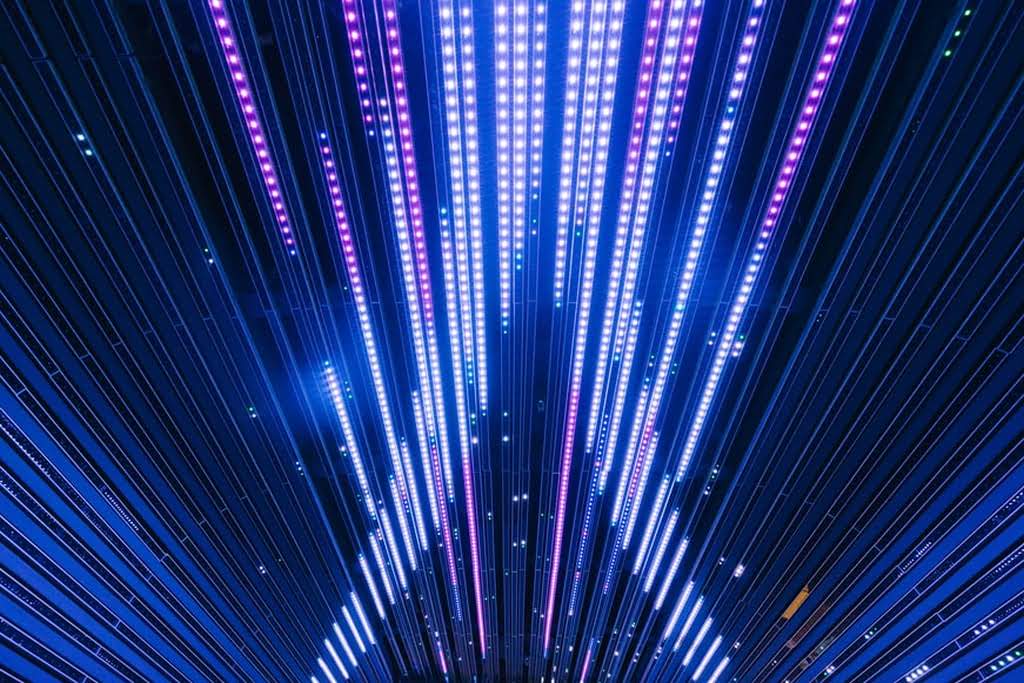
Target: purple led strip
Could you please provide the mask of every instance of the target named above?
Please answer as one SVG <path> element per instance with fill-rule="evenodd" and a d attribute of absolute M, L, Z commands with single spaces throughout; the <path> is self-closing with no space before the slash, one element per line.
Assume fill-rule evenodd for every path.
<path fill-rule="evenodd" d="M 430 405 L 436 415 L 435 426 L 441 451 L 446 487 L 449 492 L 453 489 L 448 448 L 447 422 L 441 385 L 439 356 L 434 325 L 435 321 L 423 219 L 411 126 L 411 116 L 408 105 L 396 9 L 393 0 L 384 0 L 385 35 L 394 88 L 394 104 L 397 115 L 397 128 L 401 151 L 400 157 L 404 181 L 404 190 L 409 206 L 411 229 L 405 235 L 411 235 L 416 280 L 412 294 L 422 309 L 421 337 L 426 339 L 429 375 L 424 387 L 432 387 L 432 394 L 425 388 L 424 402 L 429 422 L 432 418 Z"/>
<path fill-rule="evenodd" d="M 439 516 L 443 543 L 452 593 L 457 618 L 460 622 L 462 618 L 461 603 L 458 592 L 457 573 L 454 555 L 453 544 L 447 506 L 444 502 L 444 486 L 442 481 L 440 464 L 438 460 L 438 448 L 432 443 L 427 446 L 427 453 L 430 461 L 430 465 L 427 470 L 431 476 L 437 502 L 436 511 Z M 417 392 L 413 392 L 412 397 L 414 412 L 418 421 L 422 422 L 423 407 Z"/>
<path fill-rule="evenodd" d="M 209 0 L 208 5 L 217 32 L 223 55 L 226 60 L 239 105 L 242 111 L 246 127 L 274 213 L 282 239 L 290 255 L 296 254 L 293 230 L 280 188 L 280 183 L 270 153 L 263 126 L 256 108 L 251 87 L 238 48 L 238 42 L 225 6 L 224 0 Z"/>
<path fill-rule="evenodd" d="M 623 550 L 631 538 L 650 469 L 651 454 L 639 459 L 636 447 L 641 434 L 654 427 L 668 378 L 683 318 L 710 216 L 719 185 L 746 81 L 762 21 L 763 0 L 753 0 L 749 11 L 731 79 L 724 113 L 721 119 L 695 225 L 692 230 L 691 240 L 657 373 L 649 398 L 639 401 L 626 451 L 626 462 L 622 470 L 613 510 L 612 523 L 617 523 L 624 506 L 627 516 L 620 528 L 626 530 L 617 538 L 612 557 L 613 564 L 618 561 L 620 538 Z M 644 561 L 659 514 L 651 514 L 648 519 L 636 560 L 636 567 Z M 621 408 L 624 404 L 624 392 L 620 392 L 613 411 L 609 442 L 613 454 L 621 421 Z M 653 509 L 658 513 L 667 495 L 671 477 L 666 476 L 661 483 Z M 604 480 L 610 471 L 610 457 L 602 471 L 600 488 L 604 489 Z M 628 341 L 625 356 L 631 360 L 635 344 Z M 632 484 L 639 472 L 642 481 L 636 489 Z"/>
<path fill-rule="evenodd" d="M 654 170 L 653 157 L 660 157 L 664 116 L 659 116 L 658 103 L 652 109 L 651 102 L 656 90 L 659 98 L 666 96 L 661 85 L 653 82 L 668 78 L 677 53 L 675 49 L 667 47 L 667 43 L 674 41 L 677 49 L 685 0 L 668 0 L 673 5 L 668 17 L 663 21 L 665 0 L 652 0 L 648 13 L 640 64 L 639 83 L 634 104 L 630 137 L 626 155 L 626 172 L 624 176 L 609 283 L 594 383 L 595 387 L 587 429 L 587 451 L 592 450 L 609 357 L 609 348 L 615 315 L 619 307 L 619 289 L 623 274 L 628 237 L 635 244 L 643 240 L 646 215 L 643 209 L 645 202 L 638 200 L 638 187 L 647 183 Z M 669 27 L 666 33 L 666 45 L 658 71 L 659 77 L 655 79 L 655 66 L 661 27 L 667 23 Z M 627 313 L 622 317 L 627 320 L 632 314 L 632 301 L 623 290 L 622 309 Z M 630 275 L 635 282 L 635 269 L 627 269 L 625 288 L 629 287 Z"/>
<path fill-rule="evenodd" d="M 604 443 L 599 445 L 598 453 L 602 462 L 601 480 L 598 487 L 602 492 L 605 488 L 605 482 L 615 455 L 627 393 L 628 381 L 635 356 L 635 340 L 632 344 L 622 333 L 617 333 L 614 343 L 614 353 L 622 358 L 619 374 L 620 379 L 614 399 L 611 414 L 612 418 Z M 701 25 L 703 3 L 698 0 L 692 3 L 685 20 L 686 26 L 683 49 L 676 78 L 678 84 L 674 93 L 674 101 L 670 110 L 669 143 L 674 140 L 673 123 L 677 124 L 688 86 L 697 36 Z M 619 489 L 616 497 L 612 521 L 617 522 L 624 481 L 631 469 L 638 430 L 631 433 Z M 638 269 L 639 251 L 638 246 L 630 255 L 629 269 Z M 635 279 L 628 284 L 623 298 L 632 299 Z"/>
<path fill-rule="evenodd" d="M 373 109 L 373 101 L 371 95 L 364 37 L 365 33 L 362 28 L 361 13 L 358 9 L 355 0 L 343 0 L 343 10 L 347 33 L 349 39 L 350 53 L 353 63 L 359 97 L 360 106 L 365 124 L 370 124 L 374 122 Z"/>
<path fill-rule="evenodd" d="M 676 85 L 672 104 L 669 111 L 669 143 L 674 142 L 675 132 L 679 126 L 683 109 L 683 105 L 688 87 L 692 67 L 693 55 L 693 47 L 702 17 L 703 0 L 692 0 L 687 21 L 687 37 L 685 41 L 685 49 L 678 69 Z"/>
<path fill-rule="evenodd" d="M 424 329 L 420 307 L 420 290 L 417 284 L 416 268 L 413 260 L 405 198 L 407 187 L 401 182 L 402 172 L 398 156 L 394 150 L 394 127 L 387 97 L 378 102 L 381 111 L 378 117 L 382 125 L 384 155 L 392 201 L 392 206 L 407 298 L 418 378 L 425 392 L 423 399 L 426 434 L 431 440 L 435 437 L 438 427 L 434 410 L 434 394 L 428 389 L 431 385 Z M 369 83 L 365 57 L 365 34 L 362 28 L 362 7 L 352 0 L 345 0 L 344 14 L 353 53 L 360 51 L 360 58 L 354 60 L 359 86 L 362 91 L 362 83 Z M 447 448 L 447 433 L 441 434 L 442 462 L 446 482 L 450 489 L 451 479 Z M 409 189 L 415 189 L 415 169 L 408 182 Z M 404 90 L 404 80 L 395 84 L 396 90 Z M 365 117 L 368 122 L 373 120 L 372 114 Z M 372 136 L 375 130 L 369 129 L 367 134 Z M 373 107 L 373 101 L 367 93 L 368 100 Z M 422 448 L 427 449 L 427 441 Z M 422 226 L 421 217 L 418 222 Z"/>
<path fill-rule="evenodd" d="M 455 390 L 459 429 L 461 459 L 463 478 L 466 485 L 467 509 L 468 523 L 471 529 L 476 529 L 475 502 L 472 495 L 472 472 L 471 465 L 469 428 L 466 410 L 466 399 L 463 387 L 461 339 L 457 333 L 451 336 Z M 447 234 L 442 234 L 442 256 L 446 290 L 450 293 L 454 293 L 452 251 Z M 449 322 L 452 330 L 456 329 L 458 317 L 454 296 L 447 297 L 449 312 Z M 478 599 L 476 603 L 478 623 L 481 639 L 486 635 L 483 629 L 483 609 L 481 596 L 478 592 Z M 479 558 L 477 546 L 471 542 L 471 561 L 474 568 L 479 567 Z M 486 658 L 485 643 L 482 639 L 480 644 L 482 656 Z"/>

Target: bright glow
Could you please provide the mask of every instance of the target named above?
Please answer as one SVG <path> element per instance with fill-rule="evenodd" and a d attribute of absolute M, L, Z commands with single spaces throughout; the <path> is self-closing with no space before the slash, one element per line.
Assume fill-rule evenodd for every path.
<path fill-rule="evenodd" d="M 716 683 L 719 677 L 722 673 L 729 663 L 730 659 L 729 657 L 724 657 L 719 663 L 714 670 L 710 678 L 709 679 L 708 683 Z"/>
<path fill-rule="evenodd" d="M 722 636 L 717 636 L 714 640 L 709 648 L 702 658 L 692 677 L 692 680 L 697 681 L 703 673 L 710 660 L 722 642 Z"/>
<path fill-rule="evenodd" d="M 704 622 L 696 635 L 694 640 L 686 654 L 683 660 L 683 666 L 688 666 L 690 663 L 696 651 L 710 627 L 712 623 L 712 618 L 708 617 Z"/>

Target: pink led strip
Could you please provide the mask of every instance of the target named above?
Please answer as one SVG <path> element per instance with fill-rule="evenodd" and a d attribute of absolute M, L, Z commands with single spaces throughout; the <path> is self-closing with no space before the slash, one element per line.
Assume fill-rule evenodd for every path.
<path fill-rule="evenodd" d="M 659 413 L 678 339 L 682 329 L 682 322 L 714 203 L 718 191 L 727 153 L 733 137 L 733 128 L 762 22 L 763 0 L 754 0 L 749 10 L 731 78 L 724 112 L 719 124 L 695 224 L 692 229 L 690 242 L 669 326 L 649 400 L 638 403 L 626 449 L 626 459 L 621 473 L 612 516 L 613 523 L 617 522 L 627 490 L 626 483 L 628 475 L 640 467 L 639 463 L 633 464 L 636 445 L 640 432 L 652 428 Z M 613 436 L 609 441 L 613 450 L 622 418 L 618 408 L 624 403 L 624 385 L 620 387 L 621 396 L 616 398 L 616 408 L 613 412 L 611 430 Z M 648 522 L 638 559 L 642 561 L 657 517 L 651 516 Z M 602 472 L 602 489 L 610 467 L 610 457 Z M 634 348 L 627 344 L 626 354 L 630 358 Z M 658 493 L 667 492 L 667 486 L 664 482 Z M 635 520 L 631 517 L 626 523 L 631 527 Z"/>
<path fill-rule="evenodd" d="M 486 657 L 484 637 L 483 603 L 480 584 L 476 579 L 480 561 L 478 548 L 473 532 L 476 528 L 475 501 L 473 495 L 473 477 L 470 452 L 471 446 L 465 392 L 463 386 L 462 364 L 463 360 L 461 343 L 463 339 L 457 334 L 452 334 L 451 339 L 453 366 L 455 377 L 454 386 L 456 398 L 456 408 L 463 479 L 466 492 L 466 510 L 471 533 L 471 560 L 474 571 L 474 583 L 477 590 L 476 613 L 480 631 L 482 656 Z M 442 233 L 442 258 L 446 292 L 454 293 L 452 254 L 447 234 Z M 449 295 L 446 299 L 448 305 L 450 329 L 454 330 L 459 316 L 456 303 L 456 297 Z"/>
<path fill-rule="evenodd" d="M 412 234 L 419 289 L 418 296 L 423 309 L 429 360 L 438 430 L 445 459 L 442 464 L 448 461 L 447 455 L 448 439 L 441 380 L 440 363 L 434 321 L 434 315 L 421 205 L 419 194 L 411 126 L 411 116 L 409 111 L 399 30 L 397 8 L 394 0 L 382 0 L 387 49 L 395 92 L 394 101 L 398 119 L 398 131 L 402 149 L 406 191 L 412 218 Z M 471 553 L 471 562 L 476 599 L 476 611 L 482 651 L 485 655 L 486 637 L 483 615 L 483 600 L 478 531 L 475 516 L 474 487 L 468 453 L 467 434 L 459 437 L 463 444 L 463 469 Z M 447 483 L 449 492 L 452 488 L 449 474 Z"/>
<path fill-rule="evenodd" d="M 612 336 L 632 340 L 619 371 L 618 390 L 612 415 L 621 413 L 628 376 L 635 344 L 638 311 L 633 309 L 633 299 L 655 174 L 662 155 L 664 131 L 669 114 L 672 75 L 677 61 L 681 62 L 680 73 L 689 74 L 699 31 L 702 1 L 696 0 L 691 5 L 689 16 L 684 22 L 685 3 L 674 0 L 669 13 L 655 88 L 654 104 L 645 141 L 643 124 L 648 112 L 655 48 L 660 27 L 657 16 L 649 16 L 641 61 L 640 89 L 634 111 L 622 200 L 619 213 L 616 248 L 612 263 L 611 290 L 606 305 L 587 435 L 587 451 L 592 451 L 599 421 Z M 576 565 L 581 568 L 585 555 L 591 514 L 587 514 Z M 627 237 L 630 232 L 629 261 L 626 267 L 621 301 L 618 300 L 618 284 L 622 275 Z M 579 587 L 579 572 L 574 578 L 569 609 L 574 607 Z M 609 467 L 602 462 L 603 448 L 595 458 L 595 468 L 603 472 Z M 596 492 L 592 489 L 588 495 L 587 510 L 593 506 Z M 651 11 L 659 8 L 657 4 L 652 4 Z M 612 519 L 618 519 L 617 507 Z M 616 537 L 622 538 L 621 528 Z M 599 487 L 604 488 L 600 476 Z"/>
<path fill-rule="evenodd" d="M 208 5 L 213 21 L 218 32 L 219 42 L 230 73 L 238 102 L 243 114 L 247 130 L 253 150 L 257 158 L 264 185 L 270 200 L 281 237 L 290 255 L 296 255 L 294 235 L 292 225 L 281 193 L 280 184 L 270 153 L 263 126 L 256 108 L 251 87 L 238 48 L 238 42 L 225 6 L 224 0 L 209 0 Z"/>

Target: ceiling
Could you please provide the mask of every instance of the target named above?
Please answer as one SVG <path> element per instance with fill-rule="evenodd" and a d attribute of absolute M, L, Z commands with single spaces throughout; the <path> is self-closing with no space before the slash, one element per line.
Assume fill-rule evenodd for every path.
<path fill-rule="evenodd" d="M 1024 4 L 1013 0 L 565 0 L 5 0 L 0 11 L 0 676 L 18 680 L 317 681 L 367 680 L 880 681 L 1020 679 L 1024 641 L 1024 206 Z"/>

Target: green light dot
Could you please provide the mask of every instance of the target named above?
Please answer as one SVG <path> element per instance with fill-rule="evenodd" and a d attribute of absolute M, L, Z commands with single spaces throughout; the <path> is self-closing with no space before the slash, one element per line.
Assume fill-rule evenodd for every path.
<path fill-rule="evenodd" d="M 951 56 L 952 52 L 951 50 L 947 49 L 944 53 L 944 57 L 948 57 L 947 58 Z"/>
<path fill-rule="evenodd" d="M 965 10 L 964 15 L 965 16 L 970 16 L 972 12 L 972 9 L 969 8 Z"/>

